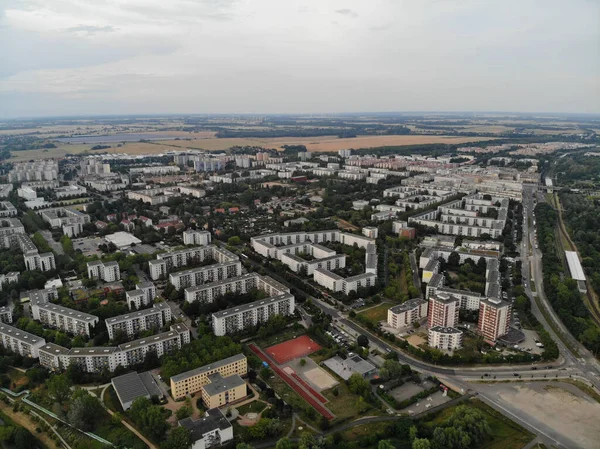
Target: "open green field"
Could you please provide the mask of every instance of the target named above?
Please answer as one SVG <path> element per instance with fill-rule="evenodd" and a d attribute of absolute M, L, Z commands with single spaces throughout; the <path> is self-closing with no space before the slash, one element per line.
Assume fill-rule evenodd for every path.
<path fill-rule="evenodd" d="M 237 408 L 238 412 L 239 410 L 240 415 L 244 415 L 248 413 L 259 413 L 263 411 L 267 406 L 265 403 L 257 400 L 250 403 Z"/>
<path fill-rule="evenodd" d="M 387 302 L 383 303 L 373 307 L 368 308 L 362 311 L 358 312 L 358 314 L 366 318 L 370 321 L 375 325 L 380 321 L 387 320 L 388 310 L 394 304 Z"/>

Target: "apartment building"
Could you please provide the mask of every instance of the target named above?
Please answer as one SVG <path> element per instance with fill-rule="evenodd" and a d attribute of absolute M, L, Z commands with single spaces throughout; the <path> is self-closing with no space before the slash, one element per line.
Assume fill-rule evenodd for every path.
<path fill-rule="evenodd" d="M 169 274 L 169 282 L 177 289 L 193 287 L 210 282 L 220 281 L 228 278 L 240 276 L 242 272 L 240 260 L 235 261 L 215 264 Z"/>
<path fill-rule="evenodd" d="M 436 295 L 429 298 L 428 313 L 428 327 L 433 327 L 437 326 L 444 327 L 454 327 L 458 323 L 459 317 L 460 300 L 454 296 L 444 293 L 437 293 Z"/>
<path fill-rule="evenodd" d="M 428 302 L 419 298 L 415 298 L 398 305 L 391 307 L 388 311 L 387 322 L 388 326 L 395 329 L 399 329 L 411 325 L 416 322 L 420 322 L 423 318 L 427 317 L 428 311 Z"/>
<path fill-rule="evenodd" d="M 4 348 L 24 357 L 35 358 L 39 357 L 39 349 L 46 343 L 44 339 L 7 324 L 2 323 L 0 326 L 0 343 Z"/>
<path fill-rule="evenodd" d="M 478 329 L 485 340 L 492 343 L 509 332 L 511 312 L 511 303 L 495 298 L 487 298 L 480 301 L 478 325 Z"/>
<path fill-rule="evenodd" d="M 91 330 L 99 321 L 99 317 L 72 309 L 50 303 L 41 304 L 32 302 L 31 307 L 31 311 L 33 319 L 37 320 L 47 326 L 67 332 L 76 335 L 91 335 Z"/>
<path fill-rule="evenodd" d="M 44 253 L 39 253 L 37 249 L 33 251 L 28 252 L 23 255 L 26 267 L 28 271 L 34 270 L 47 271 L 55 270 L 56 266 L 54 254 L 52 252 Z"/>
<path fill-rule="evenodd" d="M 202 398 L 205 405 L 208 409 L 222 407 L 228 404 L 239 400 L 247 396 L 247 387 L 245 381 L 241 378 L 239 374 L 233 374 L 224 378 L 218 371 L 208 376 L 209 383 L 203 386 L 201 390 Z"/>
<path fill-rule="evenodd" d="M 433 348 L 444 350 L 453 350 L 460 349 L 462 344 L 462 331 L 451 327 L 434 326 L 429 329 L 428 334 L 428 345 Z"/>
<path fill-rule="evenodd" d="M 183 398 L 187 396 L 201 391 L 203 387 L 211 382 L 209 376 L 217 373 L 224 378 L 227 378 L 234 375 L 243 376 L 247 374 L 247 360 L 245 356 L 240 353 L 217 362 L 176 375 L 170 378 L 171 394 L 175 400 Z"/>
<path fill-rule="evenodd" d="M 40 365 L 52 371 L 58 371 L 66 369 L 72 363 L 80 367 L 86 372 L 99 372 L 106 369 L 112 373 L 118 366 L 127 367 L 134 366 L 144 361 L 148 353 L 153 352 L 160 357 L 177 349 L 190 342 L 190 330 L 184 325 L 179 323 L 170 327 L 169 331 L 140 339 L 114 347 L 89 347 L 68 349 L 52 343 L 44 343 L 39 349 Z"/>
<path fill-rule="evenodd" d="M 11 202 L 7 201 L 4 201 L 0 202 L 0 218 L 4 218 L 15 217 L 17 216 L 17 210 L 13 204 Z"/>
<path fill-rule="evenodd" d="M 42 159 L 40 160 L 27 162 L 15 163 L 14 162 L 12 170 L 8 173 L 8 182 L 13 183 L 24 181 L 49 181 L 58 179 L 58 162 L 51 159 Z"/>
<path fill-rule="evenodd" d="M 120 269 L 117 261 L 113 261 L 105 262 L 99 261 L 87 262 L 87 267 L 88 277 L 91 279 L 99 279 L 105 282 L 114 282 L 120 280 Z"/>
<path fill-rule="evenodd" d="M 10 305 L 0 306 L 0 323 L 9 324 L 13 323 L 13 317 L 12 313 L 13 309 L 11 305 L 9 304 Z"/>
<path fill-rule="evenodd" d="M 278 315 L 290 315 L 294 313 L 295 309 L 295 300 L 293 295 L 289 294 L 284 294 L 223 310 L 212 314 L 212 324 L 214 335 L 221 336 L 233 333 L 238 332 L 249 327 L 256 326 L 267 321 L 271 316 Z"/>
<path fill-rule="evenodd" d="M 194 245 L 205 246 L 210 244 L 211 240 L 211 234 L 207 231 L 190 230 L 183 231 L 183 240 L 185 245 Z"/>
<path fill-rule="evenodd" d="M 83 225 L 91 222 L 89 215 L 83 213 L 75 209 L 67 207 L 60 207 L 56 208 L 44 209 L 37 212 L 45 222 L 49 223 L 52 228 L 60 228 L 63 230 L 63 234 L 71 237 L 75 237 L 83 231 Z"/>
<path fill-rule="evenodd" d="M 157 259 L 149 261 L 149 269 L 151 280 L 157 280 L 166 277 L 170 271 L 192 264 L 196 264 L 201 263 L 208 259 L 212 259 L 219 263 L 239 261 L 238 256 L 227 250 L 212 245 L 200 246 L 171 251 L 157 255 Z"/>
<path fill-rule="evenodd" d="M 185 289 L 185 301 L 192 302 L 198 301 L 204 304 L 213 303 L 215 299 L 228 293 L 244 294 L 253 289 L 257 289 L 266 292 L 269 297 L 289 293 L 289 289 L 268 276 L 262 276 L 255 273 L 249 273 L 244 275 L 206 284 L 196 287 Z"/>
<path fill-rule="evenodd" d="M 0 274 L 0 291 L 2 290 L 6 283 L 7 284 L 17 282 L 20 274 L 19 272 L 10 272 L 6 274 Z"/>
<path fill-rule="evenodd" d="M 128 306 L 130 310 L 136 310 L 153 303 L 155 298 L 157 297 L 157 293 L 155 285 L 151 282 L 143 282 L 136 285 L 136 289 L 131 291 L 126 291 L 126 301 Z"/>
<path fill-rule="evenodd" d="M 0 218 L 0 246 L 4 248 L 10 248 L 14 244 L 18 243 L 19 236 L 25 235 L 25 230 L 23 225 L 19 219 L 13 218 Z"/>
<path fill-rule="evenodd" d="M 154 304 L 152 308 L 133 312 L 123 315 L 112 317 L 105 320 L 108 334 L 110 339 L 113 339 L 120 330 L 127 335 L 127 337 L 132 338 L 141 332 L 151 329 L 160 329 L 171 321 L 172 317 L 170 308 L 166 302 Z"/>

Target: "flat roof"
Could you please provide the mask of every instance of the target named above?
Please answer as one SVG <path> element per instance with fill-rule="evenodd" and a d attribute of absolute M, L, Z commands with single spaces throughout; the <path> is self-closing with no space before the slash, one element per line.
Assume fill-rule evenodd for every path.
<path fill-rule="evenodd" d="M 37 306 L 41 309 L 51 311 L 66 316 L 83 321 L 89 322 L 95 320 L 99 320 L 99 317 L 72 309 L 50 303 L 40 304 Z"/>
<path fill-rule="evenodd" d="M 204 437 L 205 434 L 214 432 L 216 429 L 223 430 L 232 427 L 231 423 L 227 420 L 223 414 L 218 408 L 208 409 L 204 416 L 196 420 L 191 417 L 186 418 L 178 422 L 179 425 L 186 428 L 190 431 L 192 441 L 196 442 Z"/>
<path fill-rule="evenodd" d="M 66 355 L 69 353 L 69 349 L 53 343 L 47 343 L 47 344 L 40 348 L 39 347 L 39 351 L 43 351 L 50 354 L 55 355 Z"/>
<path fill-rule="evenodd" d="M 235 355 L 207 365 L 185 372 L 171 377 L 171 381 L 176 383 L 191 377 L 210 371 L 235 362 L 243 360 L 247 358 L 241 353 Z"/>
<path fill-rule="evenodd" d="M 13 338 L 15 338 L 27 343 L 34 344 L 44 340 L 44 339 L 33 334 L 27 332 L 15 327 L 2 323 L 0 323 L 0 333 L 7 335 L 9 335 Z"/>
<path fill-rule="evenodd" d="M 208 376 L 210 383 L 202 387 L 209 396 L 213 396 L 222 392 L 228 391 L 234 388 L 236 388 L 245 384 L 244 380 L 237 374 L 232 375 L 227 377 L 223 377 L 220 373 L 217 372 Z"/>
<path fill-rule="evenodd" d="M 115 352 L 119 348 L 113 347 L 87 347 L 81 348 L 72 348 L 67 355 L 72 356 L 106 356 L 111 354 Z"/>
<path fill-rule="evenodd" d="M 389 310 L 396 314 L 404 312 L 415 308 L 427 303 L 428 302 L 424 300 L 419 298 L 415 298 L 407 301 L 401 304 L 391 307 Z"/>
<path fill-rule="evenodd" d="M 175 337 L 179 338 L 179 333 L 176 331 L 168 331 L 151 336 L 132 341 L 133 342 L 124 343 L 118 346 L 119 349 L 125 351 L 146 346 L 146 345 L 156 343 L 174 338 Z"/>
<path fill-rule="evenodd" d="M 263 306 L 268 304 L 294 298 L 293 295 L 286 293 L 278 295 L 272 297 L 242 305 L 233 307 L 225 310 L 213 313 L 212 317 L 220 318 L 223 317 L 244 312 L 248 310 Z"/>
<path fill-rule="evenodd" d="M 126 374 L 110 379 L 121 404 L 125 410 L 125 404 L 131 402 L 140 397 L 145 397 L 149 398 L 151 396 L 137 372 L 134 372 Z"/>
<path fill-rule="evenodd" d="M 122 322 L 141 317 L 160 313 L 164 310 L 169 309 L 169 305 L 165 302 L 160 303 L 156 303 L 150 308 L 128 313 L 123 315 L 112 317 L 105 320 L 107 324 L 113 324 Z M 135 292 L 136 290 L 132 291 Z"/>
<path fill-rule="evenodd" d="M 585 275 L 578 256 L 576 252 L 572 251 L 565 251 L 567 261 L 572 278 L 579 281 L 585 281 L 586 279 Z"/>
<path fill-rule="evenodd" d="M 463 332 L 459 330 L 451 327 L 434 326 L 429 329 L 430 331 L 439 333 L 448 334 L 460 334 Z"/>

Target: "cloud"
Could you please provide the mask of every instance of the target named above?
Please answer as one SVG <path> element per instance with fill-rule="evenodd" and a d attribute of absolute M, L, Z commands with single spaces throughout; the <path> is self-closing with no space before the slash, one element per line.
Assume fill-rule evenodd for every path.
<path fill-rule="evenodd" d="M 346 8 L 342 8 L 344 9 L 339 9 L 335 11 L 338 15 L 339 14 L 349 17 L 356 18 L 358 17 L 358 14 L 354 11 L 350 9 Z"/>
<path fill-rule="evenodd" d="M 75 33 L 80 34 L 82 33 L 89 36 L 99 33 L 108 33 L 116 31 L 115 27 L 108 25 L 104 26 L 78 25 L 80 26 L 71 27 L 66 29 L 65 32 L 70 33 Z"/>

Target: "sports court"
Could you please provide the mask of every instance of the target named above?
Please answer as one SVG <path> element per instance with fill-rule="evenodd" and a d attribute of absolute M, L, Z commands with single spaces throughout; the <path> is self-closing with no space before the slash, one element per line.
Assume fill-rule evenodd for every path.
<path fill-rule="evenodd" d="M 265 349 L 265 352 L 276 361 L 280 365 L 295 359 L 306 356 L 321 349 L 321 346 L 319 345 L 309 337 L 305 335 L 296 338 L 270 347 Z"/>

